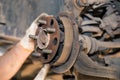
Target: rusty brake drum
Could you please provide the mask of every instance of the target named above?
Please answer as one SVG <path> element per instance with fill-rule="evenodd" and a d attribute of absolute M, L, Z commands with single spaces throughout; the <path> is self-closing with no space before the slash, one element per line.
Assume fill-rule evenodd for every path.
<path fill-rule="evenodd" d="M 79 49 L 80 48 L 78 36 L 79 36 L 77 24 L 75 23 L 74 19 L 72 19 L 69 15 L 68 17 L 66 14 L 59 16 L 59 20 L 51 16 L 42 17 L 39 21 L 37 33 L 36 31 L 36 35 L 37 39 L 35 40 L 36 44 L 36 49 L 35 49 L 37 54 L 40 54 L 40 56 L 39 58 L 41 62 L 45 64 L 46 63 L 47 63 L 51 64 L 52 68 L 52 72 L 53 71 L 57 73 L 63 73 L 67 71 L 72 67 L 75 62 L 78 55 Z M 59 25 L 62 25 L 62 29 L 61 31 L 61 26 Z M 63 33 L 63 35 L 60 34 Z M 62 48 L 61 46 L 62 43 Z M 62 23 L 59 23 L 60 22 Z M 61 40 L 62 39 L 64 40 Z"/>

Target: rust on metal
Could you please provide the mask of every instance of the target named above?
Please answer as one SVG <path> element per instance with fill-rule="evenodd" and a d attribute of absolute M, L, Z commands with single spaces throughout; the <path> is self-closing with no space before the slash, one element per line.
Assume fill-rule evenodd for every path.
<path fill-rule="evenodd" d="M 42 54 L 40 58 L 39 59 L 44 63 L 50 62 L 54 57 L 56 54 L 59 44 L 60 37 L 60 33 L 57 21 L 53 17 L 49 16 L 50 17 L 44 17 L 44 19 L 46 22 L 47 23 L 43 25 L 39 25 L 39 27 L 36 36 L 37 34 L 38 38 L 36 42 L 37 42 L 37 45 L 39 49 L 38 51 L 41 55 Z M 42 52 L 46 50 L 49 50 L 50 52 L 50 54 L 48 54 Z"/>
<path fill-rule="evenodd" d="M 70 54 L 72 46 L 73 38 L 73 30 L 70 20 L 64 17 L 60 17 L 61 21 L 63 22 L 65 35 L 64 45 L 63 50 L 59 58 L 54 64 L 55 65 L 59 65 L 64 63 L 68 58 Z"/>

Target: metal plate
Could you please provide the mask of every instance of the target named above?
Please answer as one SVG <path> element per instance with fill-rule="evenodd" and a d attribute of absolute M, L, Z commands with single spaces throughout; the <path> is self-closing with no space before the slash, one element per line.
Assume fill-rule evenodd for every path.
<path fill-rule="evenodd" d="M 42 63 L 47 63 L 51 61 L 54 57 L 56 54 L 59 44 L 60 36 L 60 32 L 58 24 L 56 20 L 54 19 L 56 18 L 50 17 L 45 17 L 44 19 L 47 23 L 47 24 L 39 26 L 38 31 L 37 29 L 37 34 L 36 35 L 38 36 L 37 41 L 36 51 L 42 55 L 39 57 L 39 58 Z M 44 32 L 44 36 L 41 32 L 41 30 L 43 30 L 48 29 L 49 27 L 50 29 L 53 28 L 55 29 L 55 32 L 51 33 Z M 47 50 L 49 51 L 50 49 L 50 53 L 45 53 L 42 51 Z M 42 43 L 40 42 L 44 42 L 44 46 Z"/>

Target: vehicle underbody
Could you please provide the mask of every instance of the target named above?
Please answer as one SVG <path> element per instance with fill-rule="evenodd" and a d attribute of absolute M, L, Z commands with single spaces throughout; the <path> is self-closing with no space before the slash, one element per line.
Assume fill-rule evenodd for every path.
<path fill-rule="evenodd" d="M 31 0 L 27 1 L 15 0 L 11 1 L 9 0 L 7 1 L 1 0 L 1 6 L 0 4 L 1 9 L 0 26 L 0 43 L 1 47 L 0 48 L 1 52 L 0 53 L 3 53 L 8 50 L 12 48 L 24 35 L 25 31 L 33 20 L 37 17 L 39 13 L 45 12 L 50 15 L 48 16 L 42 16 L 38 21 L 38 28 L 36 32 L 36 35 L 30 35 L 29 37 L 35 41 L 36 47 L 35 45 L 35 50 L 32 54 L 26 61 L 23 66 L 13 78 L 13 80 L 33 80 L 38 73 L 39 70 L 41 69 L 42 65 L 49 64 L 50 68 L 48 71 L 48 75 L 46 78 L 46 80 L 50 78 L 50 80 L 56 80 L 58 79 L 54 78 L 54 76 L 61 77 L 57 80 L 60 80 L 60 78 L 63 80 L 84 80 L 88 78 L 88 80 L 95 80 L 93 79 L 102 80 L 106 80 L 111 79 L 116 80 L 120 80 L 120 24 L 120 0 L 63 0 L 60 1 L 56 0 L 45 0 L 41 1 L 35 0 L 37 1 Z"/>

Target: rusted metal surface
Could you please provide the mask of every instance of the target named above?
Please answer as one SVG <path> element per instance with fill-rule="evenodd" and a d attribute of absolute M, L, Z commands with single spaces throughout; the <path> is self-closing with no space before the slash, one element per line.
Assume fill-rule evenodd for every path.
<path fill-rule="evenodd" d="M 36 52 L 40 54 L 39 58 L 42 63 L 48 63 L 53 67 L 52 70 L 57 73 L 63 73 L 68 71 L 74 64 L 76 60 L 79 50 L 80 47 L 79 42 L 79 38 L 78 40 L 79 35 L 78 31 L 78 27 L 74 19 L 73 18 L 75 17 L 67 16 L 70 14 L 66 15 L 67 13 L 60 16 L 59 17 L 62 24 L 60 25 L 63 25 L 63 28 L 61 28 L 65 30 L 62 30 L 64 34 L 65 38 L 64 36 L 63 40 L 64 38 L 63 43 L 64 44 L 63 47 L 60 52 L 56 50 L 60 49 L 59 48 L 61 42 L 59 41 L 61 37 L 60 34 L 61 32 L 59 20 L 56 20 L 56 18 L 49 16 L 45 16 L 41 17 L 38 23 L 38 30 L 36 31 L 36 35 L 34 36 L 31 35 L 30 38 L 33 38 L 35 40 L 36 44 Z M 59 58 L 58 56 L 56 60 L 55 57 L 59 55 Z"/>
<path fill-rule="evenodd" d="M 74 64 L 78 55 L 80 46 L 78 36 L 79 36 L 78 33 L 79 35 L 78 31 L 78 27 L 75 21 L 74 22 L 74 18 L 69 16 L 69 15 L 70 14 L 66 15 L 67 13 L 60 16 L 64 18 L 60 18 L 62 19 L 67 18 L 65 19 L 69 19 L 73 28 L 73 39 L 74 37 L 72 45 L 71 52 L 69 55 L 69 57 L 66 62 L 58 66 L 53 67 L 52 70 L 57 73 L 64 73 L 70 70 Z M 63 19 L 63 21 L 64 21 L 64 20 Z"/>
<path fill-rule="evenodd" d="M 98 64 L 93 61 L 86 55 L 82 52 L 80 52 L 78 57 L 80 58 L 77 58 L 77 60 L 75 64 L 75 67 L 80 73 L 93 76 L 103 77 L 115 79 L 119 79 L 119 75 L 118 77 L 119 71 L 116 71 L 118 70 L 112 67 L 105 67 Z"/>
<path fill-rule="evenodd" d="M 64 27 L 64 32 L 65 36 L 64 40 L 65 38 L 64 42 L 64 46 L 61 54 L 59 58 L 54 64 L 55 65 L 59 65 L 65 63 L 69 56 L 72 48 L 73 38 L 73 28 L 71 24 L 71 21 L 68 19 L 64 17 L 60 17 L 60 19 L 63 23 Z"/>
<path fill-rule="evenodd" d="M 54 17 L 52 17 L 48 16 L 50 17 L 45 17 L 42 19 L 40 19 L 46 21 L 46 24 L 41 24 L 41 22 L 39 22 L 38 29 L 36 34 L 37 38 L 36 43 L 37 44 L 36 47 L 36 52 L 42 55 L 41 56 L 39 59 L 44 63 L 50 62 L 54 57 L 56 54 L 59 44 L 60 36 L 60 32 L 58 24 Z"/>

